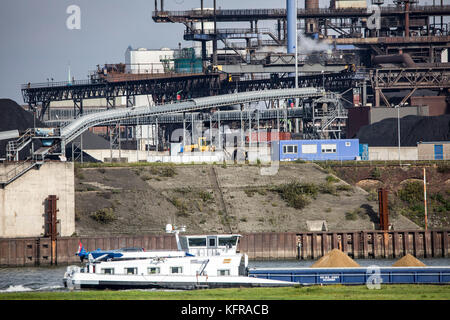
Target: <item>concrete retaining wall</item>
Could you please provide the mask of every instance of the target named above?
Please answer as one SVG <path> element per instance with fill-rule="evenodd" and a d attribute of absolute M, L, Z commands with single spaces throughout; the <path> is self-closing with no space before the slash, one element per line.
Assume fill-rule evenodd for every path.
<path fill-rule="evenodd" d="M 113 159 L 119 159 L 119 155 L 122 162 L 130 162 L 147 161 L 147 151 L 138 150 L 119 150 L 113 150 L 112 155 Z M 103 162 L 108 162 L 111 157 L 111 149 L 88 149 L 83 151 L 91 156 L 96 159 Z"/>
<path fill-rule="evenodd" d="M 58 227 L 61 236 L 69 236 L 73 234 L 75 230 L 75 221 L 74 216 L 75 210 L 74 165 L 70 162 L 47 162 L 38 169 L 32 169 L 22 176 L 2 189 L 0 189 L 0 238 L 5 237 L 40 237 L 44 235 L 45 215 L 46 198 L 50 195 L 56 195 L 59 199 L 57 202 L 58 213 L 57 218 L 60 222 Z M 2 171 L 7 171 L 16 164 L 0 164 Z"/>
<path fill-rule="evenodd" d="M 399 152 L 398 147 L 369 147 L 369 159 L 374 161 L 379 160 L 392 160 L 396 161 L 399 160 Z M 400 154 L 401 160 L 419 160 L 418 155 L 418 147 L 400 147 Z"/>
<path fill-rule="evenodd" d="M 161 156 L 149 156 L 147 159 L 148 162 L 153 162 L 174 163 L 211 163 L 216 162 L 218 163 L 223 161 L 224 157 L 223 153 L 218 153 L 203 152 L 202 154 L 196 155 L 182 154 L 184 155 Z"/>
<path fill-rule="evenodd" d="M 112 154 L 113 159 L 119 159 L 119 155 L 122 162 L 136 162 L 140 161 L 172 163 L 211 163 L 215 162 L 218 163 L 224 160 L 233 160 L 233 155 L 235 148 L 229 148 L 227 155 L 220 151 L 212 152 L 203 152 L 179 153 L 175 155 L 171 155 L 167 152 L 163 152 L 127 150 L 114 150 Z M 264 146 L 256 147 L 252 147 L 242 148 L 238 148 L 237 159 L 235 160 L 244 160 L 243 151 L 248 151 L 248 161 L 253 162 L 259 160 L 262 162 L 271 162 L 270 148 Z M 98 160 L 105 162 L 109 162 L 111 157 L 111 149 L 92 149 L 90 150 L 82 150 L 86 153 Z"/>

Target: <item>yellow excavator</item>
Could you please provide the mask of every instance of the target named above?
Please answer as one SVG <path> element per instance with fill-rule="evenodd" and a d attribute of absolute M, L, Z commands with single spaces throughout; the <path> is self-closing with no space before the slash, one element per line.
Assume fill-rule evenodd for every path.
<path fill-rule="evenodd" d="M 198 138 L 198 142 L 197 144 L 185 145 L 184 150 L 184 152 L 201 151 L 199 152 L 211 151 L 215 151 L 215 146 L 211 146 L 209 141 L 206 140 L 206 137 L 200 137 Z"/>

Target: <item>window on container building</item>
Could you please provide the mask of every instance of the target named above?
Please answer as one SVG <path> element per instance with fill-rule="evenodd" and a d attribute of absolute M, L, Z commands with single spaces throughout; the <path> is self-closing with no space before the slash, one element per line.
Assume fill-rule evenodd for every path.
<path fill-rule="evenodd" d="M 283 153 L 286 154 L 297 154 L 298 152 L 298 146 L 296 145 L 284 145 L 283 148 Z"/>
<path fill-rule="evenodd" d="M 303 144 L 301 147 L 303 155 L 304 154 L 313 154 L 317 153 L 317 144 Z"/>
<path fill-rule="evenodd" d="M 321 152 L 324 153 L 336 153 L 336 144 L 322 144 L 321 147 Z"/>

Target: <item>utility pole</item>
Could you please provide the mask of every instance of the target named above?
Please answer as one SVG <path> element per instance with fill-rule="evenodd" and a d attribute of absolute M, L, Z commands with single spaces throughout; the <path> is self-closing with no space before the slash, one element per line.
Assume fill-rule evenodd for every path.
<path fill-rule="evenodd" d="M 426 169 L 424 168 L 423 167 L 424 184 L 424 217 L 425 225 L 425 229 L 426 231 L 428 226 L 427 215 L 427 203 L 426 186 Z"/>
<path fill-rule="evenodd" d="M 400 108 L 401 107 L 397 106 L 397 118 L 398 136 L 398 145 L 399 161 L 399 165 L 401 165 L 401 146 L 400 148 L 401 143 L 400 130 L 400 117 L 399 112 Z"/>
<path fill-rule="evenodd" d="M 212 58 L 213 70 L 217 67 L 217 29 L 216 4 L 216 0 L 214 0 L 213 5 L 214 24 L 214 29 L 213 48 L 213 60 Z"/>

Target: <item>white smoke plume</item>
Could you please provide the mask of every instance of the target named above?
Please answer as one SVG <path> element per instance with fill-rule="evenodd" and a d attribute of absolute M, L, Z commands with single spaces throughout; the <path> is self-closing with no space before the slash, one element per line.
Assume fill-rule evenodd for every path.
<path fill-rule="evenodd" d="M 318 40 L 307 37 L 303 34 L 299 33 L 298 38 L 298 42 L 299 54 L 309 54 L 313 52 L 331 52 L 332 48 L 333 47 L 329 44 L 323 41 Z"/>

